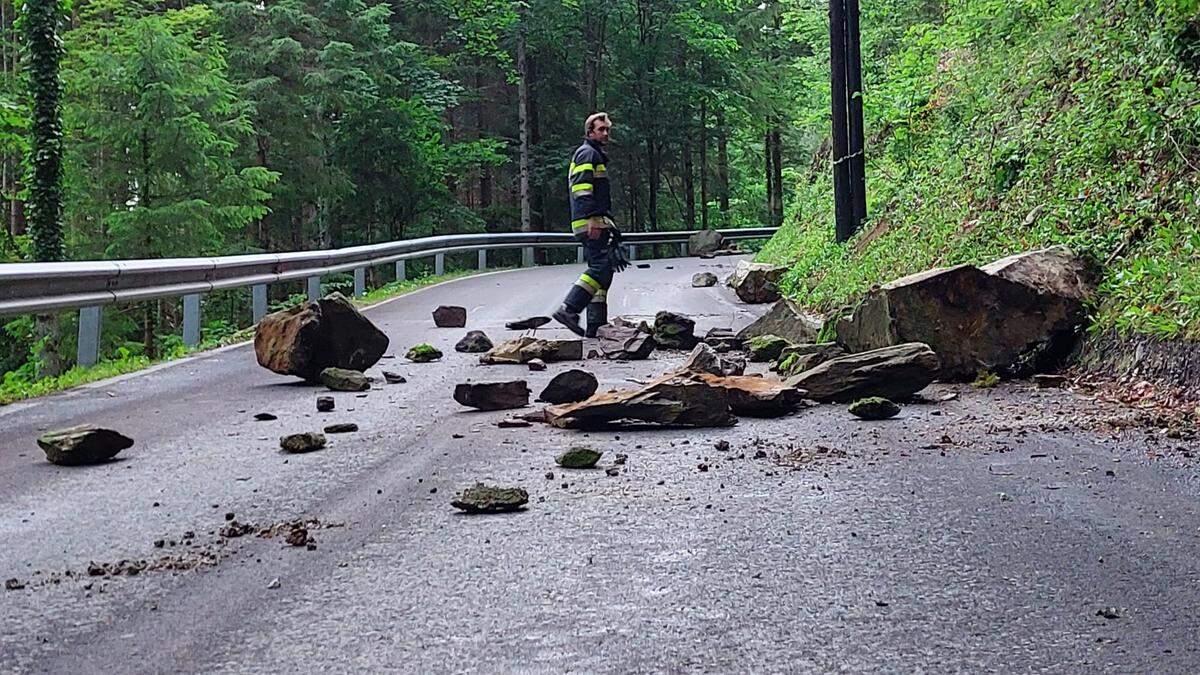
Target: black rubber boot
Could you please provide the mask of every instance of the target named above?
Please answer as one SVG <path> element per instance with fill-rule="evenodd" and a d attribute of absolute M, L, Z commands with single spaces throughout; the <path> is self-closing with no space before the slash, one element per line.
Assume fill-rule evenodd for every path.
<path fill-rule="evenodd" d="M 608 323 L 607 303 L 593 301 L 587 306 L 586 337 L 593 338 L 597 335 L 598 328 Z"/>
<path fill-rule="evenodd" d="M 557 310 L 551 315 L 554 319 L 577 335 L 583 337 L 585 332 L 584 329 L 580 324 L 580 315 L 576 312 L 572 312 L 565 304 Z"/>

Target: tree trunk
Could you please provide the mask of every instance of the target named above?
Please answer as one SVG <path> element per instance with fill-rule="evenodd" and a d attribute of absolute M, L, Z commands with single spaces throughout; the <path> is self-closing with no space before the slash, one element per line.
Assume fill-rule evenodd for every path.
<path fill-rule="evenodd" d="M 771 224 L 776 227 L 782 225 L 783 219 L 783 192 L 781 146 L 781 128 L 776 126 L 771 129 L 771 166 L 774 188 L 771 215 Z"/>
<path fill-rule="evenodd" d="M 475 106 L 477 139 L 481 140 L 484 136 L 484 132 L 486 124 L 483 67 L 481 59 L 477 57 L 475 61 L 475 88 L 478 98 Z M 480 166 L 478 190 L 479 199 L 478 206 L 481 213 L 486 212 L 492 205 L 492 180 L 491 165 L 483 162 Z M 485 221 L 485 226 L 490 224 Z"/>
<path fill-rule="evenodd" d="M 647 143 L 647 162 L 648 184 L 647 218 L 649 231 L 658 231 L 658 194 L 660 182 L 660 170 L 657 144 L 652 137 Z"/>
<path fill-rule="evenodd" d="M 729 189 L 729 162 L 727 142 L 727 130 L 725 126 L 724 110 L 717 110 L 717 147 L 718 151 L 717 168 L 719 210 L 722 217 L 722 224 L 728 225 L 727 219 L 730 208 Z"/>
<path fill-rule="evenodd" d="M 707 204 L 708 200 L 708 177 L 707 144 L 708 137 L 707 128 L 707 102 L 702 99 L 700 104 L 699 119 L 699 160 L 700 166 L 699 170 L 700 182 L 700 229 L 709 229 Z"/>
<path fill-rule="evenodd" d="M 518 113 L 520 152 L 519 168 L 521 223 L 521 232 L 532 232 L 530 196 L 529 191 L 530 149 L 528 110 L 529 87 L 526 54 L 526 43 L 523 25 L 519 24 L 516 41 L 518 80 Z"/>
<path fill-rule="evenodd" d="M 684 216 L 686 229 L 695 229 L 696 222 L 693 153 L 691 131 L 686 126 L 681 130 L 683 135 L 683 168 Z"/>

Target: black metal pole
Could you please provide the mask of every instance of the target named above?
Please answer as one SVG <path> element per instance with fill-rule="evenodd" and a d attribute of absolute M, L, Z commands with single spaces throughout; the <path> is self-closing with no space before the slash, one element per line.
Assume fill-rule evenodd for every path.
<path fill-rule="evenodd" d="M 845 4 L 843 0 L 830 0 L 829 10 L 831 55 L 831 109 L 833 145 L 831 153 L 834 189 L 835 223 L 835 237 L 837 242 L 844 242 L 854 234 L 853 206 L 850 188 L 849 164 L 847 160 L 849 153 L 847 93 Z"/>
<path fill-rule="evenodd" d="M 844 0 L 846 9 L 846 66 L 847 78 L 848 128 L 849 183 L 852 200 L 853 228 L 856 232 L 867 218 L 867 210 L 865 177 L 864 134 L 859 16 L 859 0 Z"/>

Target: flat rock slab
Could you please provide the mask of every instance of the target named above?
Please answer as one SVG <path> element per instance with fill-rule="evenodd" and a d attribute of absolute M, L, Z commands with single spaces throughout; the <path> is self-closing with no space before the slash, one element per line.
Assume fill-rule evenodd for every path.
<path fill-rule="evenodd" d="M 809 370 L 787 379 L 785 384 L 805 391 L 807 397 L 820 402 L 850 402 L 864 397 L 877 396 L 890 399 L 904 399 L 921 390 L 933 381 L 939 369 L 938 356 L 924 343 L 908 343 L 830 359 Z"/>
<path fill-rule="evenodd" d="M 327 443 L 326 437 L 322 433 L 308 432 L 288 435 L 280 438 L 280 446 L 285 452 L 292 453 L 305 453 L 319 450 L 324 448 Z"/>
<path fill-rule="evenodd" d="M 582 401 L 592 396 L 598 388 L 598 380 L 594 375 L 586 371 L 578 369 L 571 369 L 555 375 L 539 395 L 539 400 L 554 404 L 561 404 Z"/>
<path fill-rule="evenodd" d="M 648 327 L 615 323 L 601 326 L 597 329 L 600 350 L 606 358 L 618 360 L 643 360 L 648 358 L 657 347 L 657 343 Z"/>
<path fill-rule="evenodd" d="M 443 305 L 435 309 L 432 313 L 433 318 L 436 326 L 440 328 L 455 327 L 465 327 L 467 319 L 467 311 L 464 307 Z"/>
<path fill-rule="evenodd" d="M 808 343 L 788 346 L 780 354 L 773 367 L 782 377 L 788 377 L 809 370 L 826 361 L 846 354 L 845 348 L 835 342 L 826 342 L 822 343 Z"/>
<path fill-rule="evenodd" d="M 755 304 L 774 302 L 780 299 L 778 283 L 787 269 L 786 267 L 748 261 L 740 261 L 728 280 L 728 284 L 743 302 Z"/>
<path fill-rule="evenodd" d="M 777 302 L 762 316 L 739 331 L 737 336 L 745 340 L 764 335 L 777 335 L 795 343 L 807 343 L 817 341 L 823 323 L 822 318 L 805 313 L 798 305 L 787 299 L 782 299 Z"/>
<path fill-rule="evenodd" d="M 536 358 L 546 363 L 579 360 L 583 360 L 583 340 L 559 340 L 539 339 L 527 336 L 502 342 L 481 356 L 479 361 L 484 364 L 524 364 Z"/>
<path fill-rule="evenodd" d="M 783 416 L 793 412 L 802 406 L 805 392 L 774 378 L 741 375 L 727 376 L 701 373 L 696 376 L 708 386 L 725 389 L 732 412 L 737 415 L 766 418 Z"/>
<path fill-rule="evenodd" d="M 456 385 L 453 399 L 462 405 L 482 410 L 498 410 L 518 408 L 528 405 L 531 392 L 525 380 L 485 383 L 463 383 Z"/>
<path fill-rule="evenodd" d="M 310 381 L 317 381 L 324 368 L 333 367 L 364 371 L 379 361 L 389 344 L 389 338 L 358 310 L 353 303 L 340 294 L 334 293 L 324 298 L 265 316 L 256 327 L 254 344 L 257 361 L 262 366 L 280 374 L 299 376 Z"/>
<path fill-rule="evenodd" d="M 451 506 L 470 513 L 492 513 L 516 511 L 525 507 L 529 499 L 528 493 L 525 489 L 517 487 L 499 487 L 477 483 L 473 486 L 465 489 L 452 499 Z"/>
<path fill-rule="evenodd" d="M 329 434 L 336 434 L 357 432 L 359 430 L 359 426 L 355 423 L 335 423 L 324 427 L 323 432 Z"/>
<path fill-rule="evenodd" d="M 494 347 L 493 343 L 483 331 L 475 330 L 470 331 L 455 344 L 455 351 L 463 353 L 485 353 Z"/>
<path fill-rule="evenodd" d="M 365 391 L 370 389 L 370 383 L 368 379 L 362 372 L 338 368 L 327 368 L 320 373 L 320 382 L 331 390 L 351 392 Z"/>
<path fill-rule="evenodd" d="M 731 410 L 728 391 L 724 388 L 712 386 L 692 376 L 671 373 L 639 389 L 600 393 L 580 403 L 552 406 L 546 409 L 545 420 L 553 426 L 570 429 L 589 429 L 604 428 L 619 423 L 639 422 L 668 426 L 703 427 L 722 427 L 734 425 L 737 421 Z"/>
<path fill-rule="evenodd" d="M 37 440 L 38 445 L 44 452 L 48 461 L 60 465 L 71 466 L 101 463 L 113 458 L 120 452 L 132 446 L 135 442 L 130 438 L 110 429 L 89 425 L 88 424 L 43 433 Z"/>

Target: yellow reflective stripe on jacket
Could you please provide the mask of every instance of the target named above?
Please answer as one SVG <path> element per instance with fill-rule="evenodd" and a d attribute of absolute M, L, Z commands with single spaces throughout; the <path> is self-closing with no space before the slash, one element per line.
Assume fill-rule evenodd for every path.
<path fill-rule="evenodd" d="M 571 162 L 569 173 L 569 175 L 574 175 L 581 172 L 595 169 L 592 163 L 586 163 L 577 165 Z M 604 165 L 601 165 L 602 170 Z"/>
<path fill-rule="evenodd" d="M 578 192 L 582 190 L 593 190 L 593 183 L 580 183 L 571 186 L 571 192 Z"/>
<path fill-rule="evenodd" d="M 606 166 L 603 164 L 595 165 L 594 172 L 597 177 L 602 177 L 606 175 Z"/>
<path fill-rule="evenodd" d="M 593 291 L 597 291 L 600 290 L 601 286 L 598 282 L 591 278 L 588 274 L 585 273 L 580 276 L 580 281 L 582 281 L 586 284 L 592 287 Z"/>
<path fill-rule="evenodd" d="M 582 219 L 577 219 L 572 221 L 571 225 L 573 232 L 577 232 L 587 228 L 589 219 L 587 217 Z"/>

